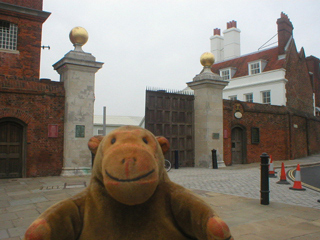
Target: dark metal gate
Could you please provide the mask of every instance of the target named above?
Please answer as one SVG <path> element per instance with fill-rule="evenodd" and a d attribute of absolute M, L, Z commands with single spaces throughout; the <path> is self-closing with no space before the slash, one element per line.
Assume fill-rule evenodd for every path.
<path fill-rule="evenodd" d="M 157 136 L 165 136 L 169 141 L 171 146 L 169 152 L 164 156 L 174 164 L 175 162 L 175 151 L 178 151 L 179 157 L 179 166 L 188 167 L 194 167 L 194 97 L 192 93 L 188 92 L 161 90 L 147 90 L 146 93 L 145 127 L 147 129 Z"/>

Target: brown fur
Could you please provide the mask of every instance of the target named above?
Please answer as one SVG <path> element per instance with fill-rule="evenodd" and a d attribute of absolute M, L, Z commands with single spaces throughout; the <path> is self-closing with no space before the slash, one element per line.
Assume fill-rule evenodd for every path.
<path fill-rule="evenodd" d="M 63 201 L 53 206 L 46 211 L 30 226 L 25 235 L 25 239 L 78 239 L 82 240 L 95 239 L 125 240 L 146 239 L 170 239 L 174 240 L 197 239 L 232 239 L 228 227 L 214 212 L 207 204 L 186 189 L 170 181 L 164 167 L 164 158 L 162 152 L 168 150 L 168 145 L 161 139 L 162 147 L 149 131 L 138 127 L 126 126 L 118 129 L 103 138 L 96 154 L 90 184 L 83 192 L 69 199 Z"/>

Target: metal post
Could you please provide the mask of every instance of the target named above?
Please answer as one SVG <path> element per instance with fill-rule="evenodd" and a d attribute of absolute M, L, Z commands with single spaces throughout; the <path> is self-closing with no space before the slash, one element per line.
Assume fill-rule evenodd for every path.
<path fill-rule="evenodd" d="M 179 157 L 178 150 L 175 150 L 175 169 L 178 169 L 179 167 Z"/>
<path fill-rule="evenodd" d="M 268 171 L 269 165 L 269 160 L 268 162 L 269 157 L 267 153 L 262 153 L 261 157 L 260 155 L 261 161 L 261 191 L 260 189 L 261 197 L 261 204 L 265 205 L 269 205 L 269 175 Z"/>
<path fill-rule="evenodd" d="M 104 105 L 103 110 L 103 136 L 107 135 L 106 134 L 106 108 Z"/>
<path fill-rule="evenodd" d="M 216 152 L 218 151 L 214 149 L 210 150 L 212 151 L 212 159 L 213 169 L 218 169 L 217 156 Z"/>
<path fill-rule="evenodd" d="M 92 165 L 91 166 L 93 167 L 94 160 L 95 156 L 96 155 L 91 152 L 91 159 Z"/>

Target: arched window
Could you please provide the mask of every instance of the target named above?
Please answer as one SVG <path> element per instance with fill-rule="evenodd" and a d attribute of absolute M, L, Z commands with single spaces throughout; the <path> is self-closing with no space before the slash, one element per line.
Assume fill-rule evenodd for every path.
<path fill-rule="evenodd" d="M 10 50 L 17 50 L 17 41 L 18 29 L 17 25 L 9 22 L 8 21 L 0 20 L 0 51 L 1 49 Z"/>

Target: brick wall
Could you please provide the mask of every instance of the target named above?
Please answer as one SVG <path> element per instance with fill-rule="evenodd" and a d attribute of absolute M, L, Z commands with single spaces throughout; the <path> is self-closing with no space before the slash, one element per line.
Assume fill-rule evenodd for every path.
<path fill-rule="evenodd" d="M 307 129 L 306 125 L 307 123 L 307 119 L 305 118 L 293 115 L 291 118 L 292 124 L 291 132 L 292 152 L 291 158 L 294 159 L 304 157 L 308 155 Z"/>
<path fill-rule="evenodd" d="M 313 56 L 310 56 L 306 58 L 309 72 L 312 72 L 311 79 L 313 87 L 313 90 L 315 94 L 315 100 L 316 106 L 320 107 L 320 66 L 319 68 L 320 61 L 319 59 Z"/>
<path fill-rule="evenodd" d="M 227 138 L 224 138 L 224 157 L 227 165 L 232 165 L 231 137 L 232 129 L 235 127 L 239 127 L 244 130 L 246 145 L 244 151 L 245 163 L 260 162 L 260 156 L 264 151 L 271 155 L 276 160 L 285 159 L 289 159 L 289 154 L 288 149 L 289 143 L 288 134 L 288 115 L 286 111 L 286 107 L 282 107 L 262 104 L 244 102 L 236 101 L 224 100 L 224 130 L 227 130 L 228 134 Z M 252 127 L 259 128 L 260 136 L 260 143 L 252 143 L 251 136 Z M 240 106 L 238 108 L 242 114 L 242 118 L 238 119 L 233 116 L 237 108 L 236 106 Z"/>
<path fill-rule="evenodd" d="M 18 6 L 30 8 L 38 10 L 42 10 L 43 3 L 43 0 L 1 0 L 0 2 L 2 2 L 14 5 L 18 5 Z"/>
<path fill-rule="evenodd" d="M 63 83 L 57 82 L 52 82 L 49 80 L 37 80 L 31 79 L 23 80 L 16 78 L 10 78 L 0 75 L 0 119 L 8 117 L 12 118 L 16 118 L 22 121 L 27 125 L 26 130 L 26 138 L 27 142 L 26 146 L 26 173 L 27 177 L 55 175 L 60 175 L 63 162 L 63 145 L 64 123 L 64 104 L 65 96 Z M 48 124 L 58 124 L 58 138 L 48 138 Z"/>
<path fill-rule="evenodd" d="M 308 150 L 310 155 L 314 154 L 319 153 L 320 143 L 320 119 L 312 118 L 310 119 L 309 119 L 307 127 L 308 129 L 308 140 L 309 146 Z"/>
<path fill-rule="evenodd" d="M 313 110 L 313 91 L 308 69 L 306 60 L 305 58 L 303 48 L 299 55 L 296 51 L 296 47 L 293 41 L 288 51 L 287 50 L 286 63 L 286 79 L 288 79 L 288 83 L 286 84 L 286 88 L 287 106 L 290 108 L 305 112 L 313 115 L 314 108 Z"/>
<path fill-rule="evenodd" d="M 46 20 L 43 18 L 38 18 L 34 17 L 30 18 L 28 14 L 24 15 L 20 13 L 5 11 L 0 13 L 0 19 L 18 25 L 18 31 L 17 52 L 11 52 L 0 50 L 1 74 L 9 76 L 16 76 L 16 77 L 29 79 L 30 78 L 39 78 L 40 64 L 41 41 L 42 23 Z M 31 5 L 28 7 L 38 8 L 42 9 L 42 1 L 2 1 L 8 3 L 14 3 L 18 2 L 25 5 Z"/>

